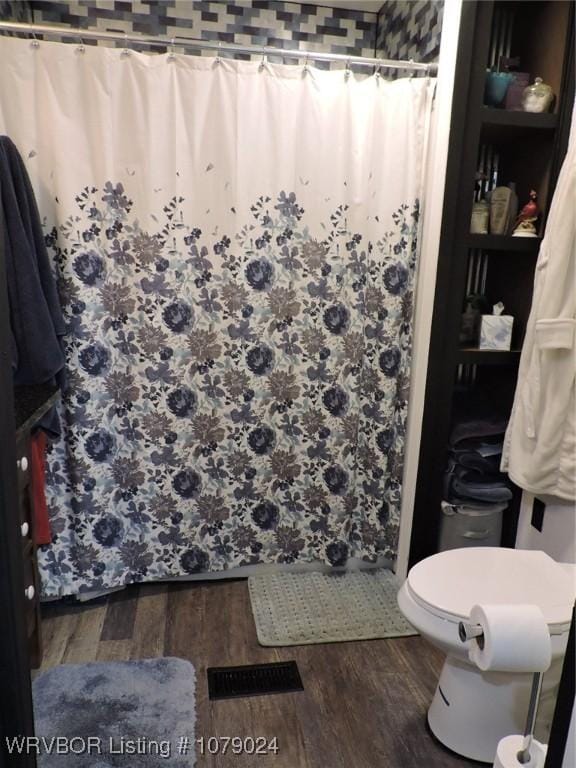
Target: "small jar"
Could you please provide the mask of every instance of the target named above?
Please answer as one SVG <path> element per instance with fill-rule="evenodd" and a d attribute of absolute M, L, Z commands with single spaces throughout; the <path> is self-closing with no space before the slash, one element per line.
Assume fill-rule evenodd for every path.
<path fill-rule="evenodd" d="M 534 113 L 540 113 L 547 112 L 552 102 L 554 94 L 551 87 L 543 82 L 541 77 L 536 77 L 534 84 L 530 85 L 524 89 L 522 103 L 524 111 Z"/>

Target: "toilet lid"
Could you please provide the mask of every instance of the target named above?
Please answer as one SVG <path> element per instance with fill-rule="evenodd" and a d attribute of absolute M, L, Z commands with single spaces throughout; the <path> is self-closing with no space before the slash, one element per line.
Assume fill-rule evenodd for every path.
<path fill-rule="evenodd" d="M 529 551 L 487 547 L 449 550 L 427 558 L 412 568 L 408 576 L 408 585 L 415 600 L 432 613 L 452 621 L 468 620 L 472 606 L 476 604 L 534 604 L 539 606 L 549 626 L 562 633 L 569 626 L 572 608 L 576 594 L 575 574 L 540 551 Z"/>

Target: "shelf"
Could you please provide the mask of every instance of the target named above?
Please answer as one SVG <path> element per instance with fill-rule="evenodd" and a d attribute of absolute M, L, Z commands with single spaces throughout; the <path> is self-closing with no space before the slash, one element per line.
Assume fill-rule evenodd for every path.
<path fill-rule="evenodd" d="M 519 362 L 521 350 L 482 350 L 475 348 L 460 348 L 457 353 L 457 364 L 497 365 L 514 365 Z"/>
<path fill-rule="evenodd" d="M 558 123 L 558 115 L 549 113 L 534 113 L 519 111 L 512 111 L 501 109 L 486 107 L 481 107 L 480 112 L 480 118 L 483 125 L 490 125 L 520 129 L 554 130 Z"/>
<path fill-rule="evenodd" d="M 534 282 L 534 274 L 542 238 L 516 238 L 509 235 L 474 235 L 469 233 L 475 172 L 482 171 L 487 176 L 483 191 L 514 182 L 520 210 L 528 199 L 531 188 L 536 190 L 542 215 L 540 235 L 543 231 L 568 139 L 570 114 L 574 82 L 574 68 L 571 64 L 574 24 L 572 3 L 496 0 L 492 2 L 463 3 L 456 69 L 461 75 L 455 84 L 450 134 L 449 179 L 445 190 L 427 376 L 427 397 L 424 409 L 409 561 L 412 565 L 435 552 L 441 524 L 440 506 L 451 425 L 459 415 L 481 418 L 487 414 L 508 417 L 513 405 L 521 356 L 520 348 L 527 329 Z M 521 70 L 541 77 L 553 89 L 557 113 L 532 113 L 491 108 L 483 104 L 486 87 L 486 68 L 498 65 L 502 50 L 508 58 L 518 58 Z M 462 328 L 462 309 L 467 293 L 483 293 L 491 304 L 502 300 L 507 315 L 513 316 L 512 350 L 478 350 L 476 340 L 458 343 Z M 503 524 L 503 541 L 508 547 L 514 543 L 519 512 L 520 493 L 517 489 Z"/>
<path fill-rule="evenodd" d="M 533 254 L 537 254 L 539 250 L 542 239 L 541 237 L 513 237 L 509 235 L 491 235 L 471 234 L 466 237 L 466 244 L 468 248 L 475 249 L 492 250 L 504 252 L 519 252 Z"/>

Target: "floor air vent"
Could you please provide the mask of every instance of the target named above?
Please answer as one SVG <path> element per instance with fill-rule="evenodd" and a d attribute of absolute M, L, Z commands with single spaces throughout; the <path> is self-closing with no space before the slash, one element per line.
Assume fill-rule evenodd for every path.
<path fill-rule="evenodd" d="M 209 695 L 209 699 L 220 699 L 292 692 L 304 690 L 300 675 L 295 661 L 258 665 L 212 668 L 207 669 Z"/>

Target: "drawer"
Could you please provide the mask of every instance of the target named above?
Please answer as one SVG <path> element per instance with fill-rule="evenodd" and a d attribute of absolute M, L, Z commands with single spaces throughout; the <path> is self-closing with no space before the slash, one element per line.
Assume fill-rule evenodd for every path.
<path fill-rule="evenodd" d="M 17 474 L 19 489 L 23 489 L 30 485 L 31 469 L 31 460 L 30 437 L 27 433 L 19 439 L 16 444 Z"/>
<path fill-rule="evenodd" d="M 28 634 L 29 638 L 36 630 L 36 626 L 37 622 L 36 613 L 38 599 L 37 590 L 37 584 L 35 563 L 33 559 L 32 551 L 24 558 L 23 565 L 24 587 L 27 594 L 24 601 Z"/>
<path fill-rule="evenodd" d="M 20 490 L 19 495 L 19 502 L 18 506 L 19 516 L 18 526 L 19 525 L 21 534 L 30 538 L 32 537 L 33 523 L 33 514 L 31 494 L 31 488 L 25 488 Z"/>
<path fill-rule="evenodd" d="M 33 669 L 40 668 L 42 661 L 42 648 L 40 602 L 40 584 L 35 556 L 35 549 L 31 543 L 24 549 L 23 570 L 25 595 L 23 600 L 29 651 L 30 664 Z"/>

